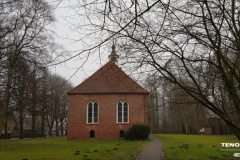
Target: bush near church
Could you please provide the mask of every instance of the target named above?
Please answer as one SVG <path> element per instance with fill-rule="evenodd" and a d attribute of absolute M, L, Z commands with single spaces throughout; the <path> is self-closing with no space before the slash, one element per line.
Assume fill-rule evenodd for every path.
<path fill-rule="evenodd" d="M 148 139 L 148 137 L 150 133 L 150 127 L 146 125 L 133 125 L 129 130 L 129 131 L 125 133 L 125 139 L 128 140 L 144 140 Z"/>
<path fill-rule="evenodd" d="M 30 129 L 24 129 L 23 132 L 23 138 L 33 138 L 32 135 L 32 130 Z M 39 130 L 35 130 L 35 137 L 42 137 L 42 136 Z M 19 132 L 18 135 L 12 135 L 11 138 L 19 138 L 20 134 L 19 136 Z M 46 135 L 45 133 L 43 137 L 46 137 Z"/>

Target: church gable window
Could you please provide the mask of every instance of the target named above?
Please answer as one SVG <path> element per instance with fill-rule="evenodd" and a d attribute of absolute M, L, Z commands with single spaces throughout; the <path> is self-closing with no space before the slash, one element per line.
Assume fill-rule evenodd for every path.
<path fill-rule="evenodd" d="M 98 123 L 98 103 L 95 101 L 90 101 L 87 106 L 87 123 Z"/>
<path fill-rule="evenodd" d="M 125 101 L 120 101 L 119 103 L 118 101 L 117 108 L 117 123 L 129 123 L 129 106 L 127 102 Z"/>

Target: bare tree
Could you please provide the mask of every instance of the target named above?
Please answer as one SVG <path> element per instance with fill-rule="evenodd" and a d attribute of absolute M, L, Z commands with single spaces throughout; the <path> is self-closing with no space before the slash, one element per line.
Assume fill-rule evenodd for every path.
<path fill-rule="evenodd" d="M 47 110 L 46 119 L 50 132 L 50 136 L 52 136 L 52 130 L 54 123 L 56 126 L 56 136 L 58 136 L 58 125 L 60 122 L 61 128 L 61 135 L 63 135 L 63 127 L 64 121 L 66 124 L 67 112 L 68 108 L 67 107 L 67 91 L 68 91 L 72 88 L 72 84 L 69 82 L 64 78 L 58 75 L 54 74 L 49 74 L 48 77 L 48 82 L 47 82 L 49 89 L 48 94 L 49 94 Z"/>
<path fill-rule="evenodd" d="M 63 135 L 63 126 L 64 124 L 67 125 L 67 118 L 68 110 L 67 101 L 68 103 L 67 99 L 68 101 L 67 96 L 68 98 L 67 93 L 68 91 L 73 88 L 72 84 L 68 82 L 67 82 L 63 83 L 63 84 L 61 88 L 60 102 L 59 117 L 60 127 L 61 131 L 61 135 Z"/>
<path fill-rule="evenodd" d="M 118 44 L 124 54 L 122 54 L 122 60 L 127 67 L 131 62 L 131 66 L 138 68 L 144 67 L 146 71 L 157 71 L 160 77 L 164 78 L 181 88 L 203 106 L 207 108 L 223 119 L 235 134 L 238 139 L 240 139 L 240 97 L 239 58 L 240 39 L 239 14 L 240 4 L 238 1 L 228 0 L 223 1 L 219 0 L 189 1 L 162 1 L 140 1 L 104 1 L 101 3 L 94 1 L 83 3 L 79 1 L 79 5 L 85 9 L 85 14 L 78 14 L 87 16 L 88 20 L 83 23 L 82 30 L 84 30 L 84 26 L 94 30 L 91 34 L 96 37 L 102 35 L 98 46 L 110 38 L 114 36 L 118 39 Z M 103 42 L 102 37 L 107 37 Z M 92 19 L 98 19 L 98 21 L 92 21 Z M 96 30 L 100 33 L 96 36 Z M 91 33 L 87 32 L 90 37 Z"/>
<path fill-rule="evenodd" d="M 0 21 L 1 21 L 0 28 L 0 40 L 1 44 L 0 51 L 0 59 L 1 75 L 4 79 L 4 83 L 1 84 L 4 92 L 3 95 L 3 119 L 1 123 L 0 130 L 2 131 L 6 123 L 6 114 L 8 110 L 9 102 L 11 95 L 11 88 L 12 82 L 13 72 L 16 67 L 16 62 L 20 57 L 24 59 L 29 62 L 33 62 L 33 60 L 37 60 L 37 63 L 45 64 L 52 60 L 48 53 L 52 50 L 51 47 L 54 46 L 51 40 L 51 34 L 47 33 L 46 26 L 55 21 L 52 15 L 50 6 L 43 0 L 37 1 L 29 1 L 21 0 L 17 1 L 13 0 L 11 1 L 6 1 L 0 2 L 0 9 L 1 7 L 0 16 L 1 14 Z"/>
<path fill-rule="evenodd" d="M 19 123 L 20 131 L 20 139 L 23 139 L 23 122 L 24 118 L 27 113 L 26 110 L 27 110 L 27 106 L 29 106 L 30 98 L 30 80 L 29 78 L 31 74 L 29 64 L 23 59 L 18 59 L 16 66 L 16 67 L 14 70 L 13 77 L 12 92 L 11 96 L 13 100 L 15 103 L 13 110 L 13 111 L 18 112 Z"/>

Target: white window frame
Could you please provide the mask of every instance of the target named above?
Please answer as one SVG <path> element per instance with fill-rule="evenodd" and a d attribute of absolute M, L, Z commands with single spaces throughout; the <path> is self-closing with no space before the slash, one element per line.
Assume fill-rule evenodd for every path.
<path fill-rule="evenodd" d="M 98 105 L 97 101 L 91 101 L 89 102 L 88 102 L 87 106 L 87 110 L 86 114 L 87 112 L 86 119 L 86 123 L 89 124 L 98 124 L 99 122 L 99 103 Z M 88 111 L 89 103 L 92 103 L 92 108 L 93 106 L 92 111 L 92 122 L 90 123 L 88 123 Z M 97 122 L 94 122 L 94 103 L 97 103 L 98 107 L 98 113 Z"/>
<path fill-rule="evenodd" d="M 119 101 L 116 106 L 116 123 L 120 124 L 129 123 L 129 103 L 128 102 L 123 100 L 123 101 Z M 118 104 L 121 102 L 122 104 L 122 122 L 118 122 Z M 124 105 L 125 101 L 128 105 L 128 121 L 126 122 L 124 122 Z"/>

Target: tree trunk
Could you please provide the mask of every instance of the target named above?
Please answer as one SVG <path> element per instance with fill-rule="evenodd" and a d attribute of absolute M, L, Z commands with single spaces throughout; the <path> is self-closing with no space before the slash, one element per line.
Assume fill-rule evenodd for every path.
<path fill-rule="evenodd" d="M 61 120 L 61 136 L 63 136 L 63 122 Z"/>
<path fill-rule="evenodd" d="M 185 115 L 183 109 L 182 112 L 183 117 L 184 121 L 185 129 L 185 134 L 189 134 L 189 129 Z"/>
<path fill-rule="evenodd" d="M 3 130 L 7 122 L 6 119 L 7 121 L 7 116 L 8 108 L 10 97 L 10 89 L 11 85 L 12 77 L 13 66 L 10 66 L 10 69 L 9 69 L 7 82 L 4 94 L 3 107 L 3 117 L 0 127 L 0 137 L 1 135 Z"/>
<path fill-rule="evenodd" d="M 58 127 L 58 123 L 56 119 L 56 136 L 59 136 L 59 132 L 58 129 L 59 131 Z"/>
<path fill-rule="evenodd" d="M 199 105 L 198 103 L 196 109 L 197 107 L 197 133 L 199 134 L 200 125 L 199 124 Z"/>
<path fill-rule="evenodd" d="M 159 127 L 159 115 L 158 111 L 159 111 L 158 101 L 158 97 L 156 85 L 155 87 L 154 85 L 155 89 L 155 95 L 156 99 L 155 97 L 156 111 L 156 121 L 157 119 L 156 124 L 158 130 Z"/>
<path fill-rule="evenodd" d="M 42 110 L 42 128 L 41 135 L 43 138 L 44 134 L 44 126 L 45 122 L 44 124 L 45 119 L 44 108 Z"/>
<path fill-rule="evenodd" d="M 45 86 L 43 81 L 43 101 L 42 112 L 41 117 L 42 115 L 42 129 L 41 136 L 43 137 L 44 136 L 44 132 L 45 120 Z"/>
<path fill-rule="evenodd" d="M 66 121 L 66 128 L 65 135 L 69 134 L 68 133 L 68 123 Z"/>
<path fill-rule="evenodd" d="M 49 127 L 49 137 L 52 137 L 52 127 Z"/>
<path fill-rule="evenodd" d="M 163 127 L 165 130 L 166 127 L 166 125 L 165 122 L 166 124 L 165 119 L 165 108 L 164 101 L 165 103 L 164 98 L 164 94 L 162 97 L 163 111 Z"/>
<path fill-rule="evenodd" d="M 52 130 L 55 119 L 54 121 L 54 118 L 50 124 L 50 128 L 49 126 L 50 131 L 50 135 L 52 138 L 53 134 L 52 136 Z M 55 130 L 56 132 L 56 129 Z"/>
<path fill-rule="evenodd" d="M 151 97 L 151 104 L 150 102 L 151 106 L 151 123 L 152 129 L 155 129 L 156 124 L 155 111 L 155 104 L 152 100 L 154 98 Z"/>
<path fill-rule="evenodd" d="M 6 121 L 6 117 L 7 116 L 3 115 L 1 126 L 0 135 L 1 136 L 3 130 L 5 129 L 4 135 L 6 132 L 6 128 L 7 122 Z M 6 114 L 4 111 L 3 114 Z"/>
<path fill-rule="evenodd" d="M 240 142 L 240 129 L 238 128 L 233 128 L 232 126 L 228 125 L 228 126 L 233 133 L 237 138 Z"/>
<path fill-rule="evenodd" d="M 19 118 L 20 132 L 20 137 L 18 138 L 23 139 L 23 109 L 21 106 L 19 113 Z"/>
<path fill-rule="evenodd" d="M 32 138 L 35 138 L 35 113 L 32 113 Z"/>
<path fill-rule="evenodd" d="M 189 134 L 189 131 L 188 126 L 186 121 L 184 121 L 185 127 L 185 134 Z"/>
<path fill-rule="evenodd" d="M 8 117 L 6 115 L 6 119 L 5 130 L 5 139 L 9 138 L 8 137 L 8 130 L 7 121 Z"/>
<path fill-rule="evenodd" d="M 36 74 L 35 65 L 34 67 L 33 75 L 33 79 L 32 94 L 32 138 L 35 138 L 35 111 L 36 107 L 35 109 L 36 105 Z"/>

